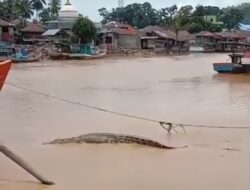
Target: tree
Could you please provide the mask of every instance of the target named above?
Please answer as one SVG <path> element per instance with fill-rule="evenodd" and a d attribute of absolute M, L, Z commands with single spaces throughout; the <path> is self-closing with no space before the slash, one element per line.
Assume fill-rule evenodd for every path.
<path fill-rule="evenodd" d="M 103 7 L 104 8 L 102 8 L 98 10 L 99 14 L 99 15 L 103 17 L 102 24 L 105 24 L 110 21 L 109 16 L 110 18 L 110 14 L 107 10 L 107 9 Z"/>
<path fill-rule="evenodd" d="M 170 20 L 174 19 L 173 18 L 176 14 L 178 9 L 177 5 L 173 5 L 173 6 L 165 8 L 165 9 L 169 16 Z"/>
<path fill-rule="evenodd" d="M 189 20 L 184 16 L 186 15 L 180 15 L 182 14 L 178 13 L 173 17 L 170 28 L 175 32 L 176 38 L 176 42 L 175 46 L 177 47 L 177 51 L 179 54 L 180 47 L 178 41 L 179 32 L 182 30 L 186 30 L 187 29 L 189 24 Z"/>
<path fill-rule="evenodd" d="M 25 19 L 30 19 L 33 15 L 35 13 L 33 13 L 31 1 L 27 0 L 17 0 L 16 3 L 17 3 L 16 5 L 18 13 L 18 15 L 21 15 L 19 16 Z"/>
<path fill-rule="evenodd" d="M 205 6 L 199 5 L 195 8 L 194 15 L 197 16 L 201 16 L 212 15 L 217 16 L 221 14 L 221 9 L 219 7 L 215 6 Z"/>
<path fill-rule="evenodd" d="M 38 12 L 41 11 L 44 7 L 45 4 L 46 6 L 46 0 L 31 0 L 31 1 L 33 8 L 36 12 L 36 20 L 38 20 L 38 15 L 39 17 Z"/>
<path fill-rule="evenodd" d="M 110 21 L 115 21 L 129 24 L 138 28 L 143 28 L 149 25 L 155 25 L 159 23 L 159 15 L 158 11 L 154 9 L 151 5 L 151 4 L 146 2 L 146 3 L 141 4 L 137 3 L 130 4 L 123 8 L 119 8 L 113 9 L 109 12 L 106 8 L 99 9 L 99 13 L 103 18 L 102 23 L 104 24 Z"/>
<path fill-rule="evenodd" d="M 50 12 L 52 18 L 54 18 L 58 16 L 58 13 L 61 7 L 61 0 L 51 0 L 49 4 Z"/>
<path fill-rule="evenodd" d="M 16 10 L 14 6 L 16 5 L 16 1 L 10 0 L 5 0 L 0 4 L 2 4 L 1 7 L 2 9 L 0 14 L 2 14 L 2 16 L 6 18 L 11 19 L 15 17 L 16 17 Z"/>
<path fill-rule="evenodd" d="M 242 21 L 243 23 L 248 24 L 250 23 L 250 3 L 243 3 L 239 5 L 236 7 L 239 11 L 240 10 L 241 13 L 243 13 L 244 17 Z"/>
<path fill-rule="evenodd" d="M 244 17 L 243 13 L 238 9 L 236 7 L 232 6 L 232 7 L 223 8 L 222 10 L 221 19 L 224 23 L 225 27 L 230 30 L 233 29 L 238 29 L 239 25 L 239 23 L 243 21 Z"/>
<path fill-rule="evenodd" d="M 48 22 L 46 21 L 52 20 L 51 15 L 51 13 L 50 8 L 45 8 L 47 9 L 43 9 L 43 10 L 39 15 L 40 21 L 43 23 Z"/>
<path fill-rule="evenodd" d="M 79 17 L 75 23 L 74 24 L 72 30 L 74 34 L 80 41 L 80 43 L 88 43 L 90 42 L 95 38 L 97 30 L 93 22 L 87 17 Z"/>
<path fill-rule="evenodd" d="M 182 6 L 178 11 L 178 13 L 180 16 L 188 18 L 192 16 L 192 12 L 193 8 L 191 5 L 185 5 L 187 6 Z"/>

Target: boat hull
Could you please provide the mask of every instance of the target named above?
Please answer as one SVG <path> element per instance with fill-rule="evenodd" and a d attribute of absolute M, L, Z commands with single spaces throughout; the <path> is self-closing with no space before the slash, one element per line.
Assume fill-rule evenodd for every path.
<path fill-rule="evenodd" d="M 38 57 L 36 58 L 22 59 L 12 58 L 12 62 L 15 63 L 23 63 L 36 62 L 40 60 L 40 57 Z"/>
<path fill-rule="evenodd" d="M 82 54 L 69 54 L 69 58 L 72 59 L 99 59 L 103 58 L 107 55 L 106 52 L 102 52 L 104 53 L 95 54 L 97 55 Z"/>
<path fill-rule="evenodd" d="M 65 60 L 69 59 L 69 54 L 67 53 L 50 53 L 49 56 L 50 59 L 53 60 Z"/>
<path fill-rule="evenodd" d="M 239 74 L 244 73 L 250 73 L 250 65 L 244 64 L 240 64 L 224 63 L 214 63 L 213 66 L 215 71 L 219 73 Z"/>
<path fill-rule="evenodd" d="M 11 62 L 12 64 L 11 60 L 6 60 L 8 61 L 0 62 L 0 90 L 1 90 L 6 79 L 11 66 Z"/>

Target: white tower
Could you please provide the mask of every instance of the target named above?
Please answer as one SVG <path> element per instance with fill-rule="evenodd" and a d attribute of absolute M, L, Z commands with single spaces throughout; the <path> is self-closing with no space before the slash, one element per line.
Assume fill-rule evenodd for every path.
<path fill-rule="evenodd" d="M 118 0 L 118 7 L 120 8 L 124 7 L 124 0 Z"/>

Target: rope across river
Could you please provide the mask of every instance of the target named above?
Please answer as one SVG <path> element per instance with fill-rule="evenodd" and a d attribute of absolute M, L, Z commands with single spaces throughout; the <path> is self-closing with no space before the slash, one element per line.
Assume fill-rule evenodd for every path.
<path fill-rule="evenodd" d="M 66 103 L 79 106 L 84 107 L 95 110 L 108 113 L 115 115 L 141 120 L 155 123 L 160 124 L 161 127 L 169 132 L 171 132 L 171 130 L 175 130 L 178 127 L 185 129 L 184 127 L 206 128 L 217 129 L 226 129 L 245 130 L 250 130 L 250 127 L 230 126 L 221 126 L 201 125 L 194 124 L 176 123 L 164 121 L 161 121 L 154 119 L 133 115 L 110 110 L 103 108 L 87 104 L 71 100 L 53 95 L 38 91 L 21 86 L 8 82 L 5 83 L 8 84 L 8 85 L 21 90 L 35 94 L 45 97 L 47 97 L 56 100 Z"/>

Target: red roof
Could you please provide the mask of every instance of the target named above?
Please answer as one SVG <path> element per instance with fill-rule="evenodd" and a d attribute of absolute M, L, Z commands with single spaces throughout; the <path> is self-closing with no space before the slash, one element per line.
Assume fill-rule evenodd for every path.
<path fill-rule="evenodd" d="M 220 39 L 223 37 L 219 35 L 208 31 L 203 31 L 201 32 L 200 32 L 196 34 L 195 33 L 195 37 L 207 37 L 216 39 Z"/>
<path fill-rule="evenodd" d="M 215 33 L 218 35 L 224 38 L 239 39 L 246 39 L 246 36 L 243 35 L 239 33 L 231 32 L 222 32 L 218 33 Z"/>
<path fill-rule="evenodd" d="M 40 25 L 36 23 L 28 22 L 27 21 L 27 25 L 19 31 L 24 32 L 40 33 L 43 33 L 44 31 L 43 27 Z"/>

